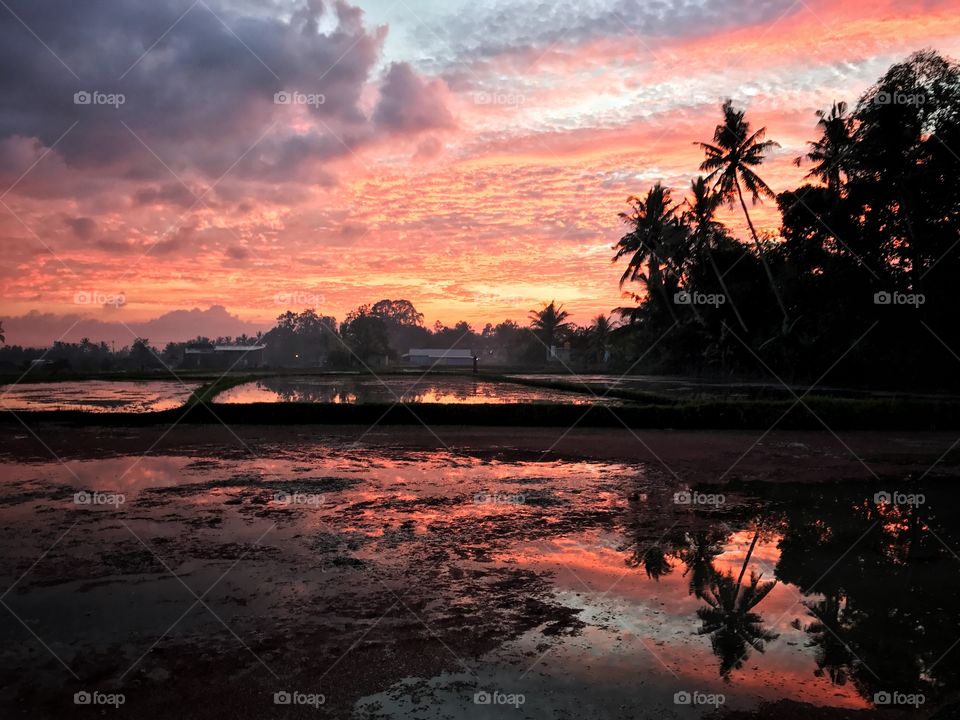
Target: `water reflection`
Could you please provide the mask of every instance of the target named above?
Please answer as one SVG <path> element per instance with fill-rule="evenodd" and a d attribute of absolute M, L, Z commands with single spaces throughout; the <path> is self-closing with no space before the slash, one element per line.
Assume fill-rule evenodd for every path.
<path fill-rule="evenodd" d="M 246 608 L 228 619 L 245 638 L 262 616 L 275 619 L 256 631 L 307 666 L 342 653 L 393 600 L 378 578 L 393 578 L 416 599 L 424 622 L 477 672 L 501 676 L 504 686 L 528 692 L 530 716 L 556 717 L 557 704 L 582 694 L 599 709 L 592 717 L 633 717 L 623 710 L 640 706 L 673 712 L 672 694 L 684 688 L 727 694 L 730 710 L 753 709 L 762 701 L 786 699 L 834 709 L 868 708 L 880 692 L 921 693 L 932 710 L 960 688 L 960 567 L 954 552 L 960 537 L 960 514 L 947 484 L 927 481 L 921 504 L 878 503 L 875 487 L 851 484 L 822 486 L 755 483 L 725 488 L 726 504 L 709 508 L 674 503 L 675 487 L 635 465 L 577 460 L 530 461 L 513 456 L 394 451 L 300 440 L 256 458 L 123 456 L 52 463 L 7 463 L 2 476 L 0 545 L 7 587 L 72 524 L 71 543 L 58 545 L 9 597 L 17 610 L 36 616 L 38 634 L 72 640 L 85 652 L 103 655 L 126 640 L 110 623 L 84 625 L 81 635 L 70 623 L 88 612 L 108 618 L 121 581 L 143 589 L 140 644 L 112 670 L 119 675 L 171 622 L 155 592 L 165 578 L 119 520 L 154 537 L 164 552 L 186 564 L 213 557 L 211 583 L 269 523 L 273 548 L 242 562 L 217 607 Z M 71 499 L 78 488 L 124 491 L 128 503 L 117 510 L 76 508 Z M 463 716 L 464 684 L 423 671 L 454 716 Z M 24 629 L 11 623 L 0 630 L 10 666 L 30 663 L 16 654 Z M 409 625 L 385 626 L 380 640 L 399 649 L 410 640 Z M 278 490 L 323 497 L 318 503 L 299 505 L 277 501 Z M 346 611 L 345 603 L 360 614 L 350 625 L 323 625 L 323 618 Z M 284 634 L 284 627 L 320 622 L 318 633 Z M 390 656 L 372 655 L 379 667 L 392 668 Z M 550 647 L 550 653 L 522 679 L 518 678 Z"/>
<path fill-rule="evenodd" d="M 626 524 L 633 536 L 625 549 L 627 565 L 641 569 L 648 581 L 660 585 L 681 567 L 687 593 L 701 602 L 693 617 L 686 615 L 698 634 L 709 637 L 718 675 L 726 682 L 749 682 L 751 656 L 776 646 L 783 632 L 804 634 L 803 652 L 813 654 L 812 676 L 839 688 L 851 685 L 868 704 L 884 693 L 923 694 L 928 705 L 960 689 L 960 577 L 960 560 L 957 556 L 958 514 L 948 488 L 935 483 L 899 496 L 923 501 L 895 504 L 876 500 L 876 488 L 841 486 L 814 489 L 804 486 L 755 486 L 759 496 L 728 512 L 689 512 L 684 530 L 668 529 L 677 517 L 664 512 L 655 524 L 633 504 Z M 750 537 L 745 553 L 734 552 Z M 766 557 L 755 557 L 762 547 Z M 789 628 L 780 627 L 789 618 Z"/>
<path fill-rule="evenodd" d="M 426 377 L 412 375 L 408 376 L 361 377 L 351 376 L 282 377 L 267 378 L 228 389 L 216 397 L 217 403 L 290 402 L 348 404 L 393 403 L 399 399 L 406 403 L 472 404 L 539 403 L 587 404 L 596 400 L 592 395 L 531 387 L 512 383 L 497 382 L 464 376 Z"/>
<path fill-rule="evenodd" d="M 720 661 L 719 673 L 728 680 L 731 670 L 742 668 L 751 648 L 760 652 L 764 651 L 765 644 L 778 638 L 778 634 L 765 628 L 762 616 L 753 611 L 776 585 L 776 581 L 761 582 L 761 575 L 751 571 L 749 583 L 743 585 L 742 573 L 735 583 L 731 574 L 717 574 L 704 591 L 702 597 L 706 604 L 696 612 L 702 623 L 699 632 L 710 636 L 713 650 Z"/>

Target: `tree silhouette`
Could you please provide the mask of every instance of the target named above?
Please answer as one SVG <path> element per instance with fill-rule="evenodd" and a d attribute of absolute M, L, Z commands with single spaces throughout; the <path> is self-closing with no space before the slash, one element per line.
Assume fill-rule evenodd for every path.
<path fill-rule="evenodd" d="M 714 191 L 731 204 L 738 199 L 780 310 L 783 316 L 783 334 L 787 332 L 789 319 L 782 297 L 767 260 L 766 255 L 750 216 L 744 197 L 743 187 L 749 192 L 753 203 L 757 203 L 764 197 L 774 198 L 775 194 L 766 183 L 753 169 L 763 163 L 766 153 L 773 148 L 781 147 L 773 140 L 764 140 L 766 128 L 751 132 L 750 124 L 746 120 L 744 111 L 734 109 L 732 101 L 728 99 L 722 106 L 724 122 L 716 126 L 712 143 L 696 143 L 704 150 L 706 158 L 700 166 L 700 170 L 709 173 L 706 179 L 714 182 Z"/>
<path fill-rule="evenodd" d="M 531 327 L 547 348 L 547 357 L 550 358 L 550 348 L 554 347 L 557 343 L 572 327 L 567 320 L 571 314 L 564 310 L 562 305 L 557 305 L 554 300 L 538 311 L 530 311 Z"/>
<path fill-rule="evenodd" d="M 713 253 L 720 238 L 725 234 L 723 225 L 715 220 L 716 212 L 722 201 L 722 196 L 712 191 L 707 181 L 702 175 L 691 182 L 691 197 L 686 200 L 687 209 L 683 215 L 683 221 L 689 227 L 695 256 L 699 258 L 706 257 L 727 299 L 730 303 L 737 320 L 745 333 L 747 328 L 731 295 L 724 276 L 717 265 Z"/>
<path fill-rule="evenodd" d="M 595 317 L 592 324 L 588 330 L 588 350 L 590 358 L 595 362 L 603 362 L 607 354 L 612 330 L 612 325 L 608 317 L 604 314 L 600 314 Z"/>
<path fill-rule="evenodd" d="M 795 163 L 799 168 L 805 159 L 815 163 L 808 173 L 806 178 L 817 178 L 824 182 L 829 190 L 837 196 L 842 194 L 844 179 L 852 162 L 851 151 L 854 146 L 854 133 L 855 121 L 848 113 L 847 102 L 834 102 L 829 113 L 822 110 L 815 111 L 819 119 L 817 125 L 821 132 L 821 136 L 818 140 L 809 142 L 810 150 L 803 156 L 796 158 Z"/>
<path fill-rule="evenodd" d="M 655 293 L 663 300 L 663 306 L 675 320 L 675 315 L 665 283 L 664 273 L 673 269 L 672 258 L 682 244 L 682 230 L 677 218 L 677 208 L 671 198 L 671 191 L 658 182 L 648 192 L 644 199 L 632 196 L 627 201 L 632 211 L 619 213 L 620 219 L 631 227 L 631 231 L 622 236 L 615 247 L 614 263 L 627 256 L 627 266 L 620 278 L 620 288 L 628 281 L 642 281 L 646 287 L 649 295 Z"/>

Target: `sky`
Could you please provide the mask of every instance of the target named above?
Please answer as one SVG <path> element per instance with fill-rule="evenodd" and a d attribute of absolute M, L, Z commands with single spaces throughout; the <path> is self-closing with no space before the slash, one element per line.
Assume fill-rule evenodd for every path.
<path fill-rule="evenodd" d="M 924 47 L 960 58 L 960 0 L 554 0 L 359 0 L 359 4 L 324 0 L 3 0 L 0 23 L 0 314 L 9 344 L 40 345 L 87 336 L 123 344 L 142 334 L 154 342 L 266 330 L 279 313 L 311 307 L 341 320 L 349 309 L 384 298 L 408 298 L 431 323 L 525 321 L 529 310 L 556 299 L 582 324 L 623 304 L 611 248 L 625 230 L 617 217 L 627 198 L 662 180 L 681 200 L 703 157 L 693 142 L 710 139 L 726 97 L 747 110 L 747 119 L 780 143 L 760 173 L 777 192 L 799 186 L 806 171 L 791 162 L 816 135 L 814 111 L 840 99 L 853 103 L 893 63 Z M 758 227 L 774 234 L 779 220 L 770 201 L 754 210 Z M 742 218 L 730 210 L 729 225 L 741 233 Z"/>

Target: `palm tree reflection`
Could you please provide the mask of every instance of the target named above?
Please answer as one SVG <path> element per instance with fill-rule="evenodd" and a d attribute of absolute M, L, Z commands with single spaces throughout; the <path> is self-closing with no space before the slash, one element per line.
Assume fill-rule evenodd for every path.
<path fill-rule="evenodd" d="M 715 558 L 723 553 L 722 542 L 726 537 L 710 531 L 703 530 L 695 532 L 688 537 L 687 545 L 680 550 L 680 557 L 685 565 L 684 576 L 690 575 L 689 586 L 689 593 L 703 600 L 706 588 L 714 581 L 717 571 L 713 564 Z"/>
<path fill-rule="evenodd" d="M 909 484 L 903 496 L 923 496 L 924 502 L 878 503 L 874 484 L 859 484 L 813 489 L 808 485 L 771 485 L 761 488 L 762 504 L 747 512 L 761 514 L 762 522 L 728 510 L 722 522 L 712 513 L 673 514 L 649 512 L 650 508 L 669 506 L 669 496 L 645 495 L 643 503 L 632 501 L 626 523 L 630 566 L 641 567 L 654 580 L 674 578 L 669 589 L 698 600 L 693 622 L 699 635 L 709 636 L 712 650 L 719 660 L 719 675 L 726 680 L 748 664 L 751 653 L 764 651 L 778 635 L 763 619 L 762 604 L 780 581 L 796 591 L 798 610 L 806 609 L 808 619 L 793 619 L 792 626 L 806 635 L 806 648 L 795 651 L 813 657 L 812 675 L 872 702 L 876 692 L 893 690 L 924 695 L 929 706 L 948 697 L 952 702 L 960 681 L 960 577 L 956 567 L 960 545 L 960 507 L 953 482 L 931 481 L 922 486 Z M 731 567 L 720 559 L 735 540 L 746 536 L 750 541 L 744 556 Z M 774 571 L 759 575 L 758 549 L 763 538 L 767 554 L 775 549 Z M 782 617 L 787 620 L 796 611 L 789 607 Z"/>
<path fill-rule="evenodd" d="M 720 676 L 727 680 L 732 670 L 741 668 L 752 648 L 762 653 L 767 643 L 777 638 L 778 634 L 764 628 L 762 616 L 752 610 L 770 593 L 777 581 L 761 582 L 761 576 L 751 571 L 749 584 L 744 585 L 739 581 L 734 581 L 732 573 L 718 574 L 702 597 L 707 604 L 696 612 L 702 623 L 699 634 L 710 634 L 713 651 L 720 661 Z"/>
<path fill-rule="evenodd" d="M 848 669 L 857 661 L 843 637 L 846 632 L 842 622 L 842 603 L 839 594 L 834 593 L 817 602 L 805 602 L 808 612 L 814 621 L 801 629 L 810 635 L 811 643 L 816 649 L 816 677 L 827 677 L 833 685 L 842 686 L 846 684 L 848 677 Z"/>
<path fill-rule="evenodd" d="M 683 576 L 689 579 L 688 592 L 706 604 L 696 611 L 701 624 L 697 633 L 710 636 L 713 651 L 720 661 L 719 674 L 727 681 L 732 670 L 741 668 L 752 650 L 764 652 L 766 644 L 780 636 L 764 627 L 762 616 L 755 610 L 776 585 L 776 581 L 762 581 L 762 575 L 752 571 L 744 582 L 751 559 L 763 529 L 758 524 L 737 576 L 730 572 L 723 573 L 715 567 L 715 560 L 724 553 L 724 546 L 733 531 L 724 524 L 689 532 L 681 531 L 669 533 L 655 544 L 646 546 L 635 545 L 628 564 L 635 567 L 642 567 L 649 578 L 657 581 L 674 570 L 671 560 L 679 560 L 684 567 Z"/>
<path fill-rule="evenodd" d="M 658 544 L 650 547 L 639 554 L 639 559 L 635 561 L 637 565 L 642 565 L 648 577 L 655 580 L 672 572 L 672 567 L 667 556 L 667 551 L 663 546 Z"/>

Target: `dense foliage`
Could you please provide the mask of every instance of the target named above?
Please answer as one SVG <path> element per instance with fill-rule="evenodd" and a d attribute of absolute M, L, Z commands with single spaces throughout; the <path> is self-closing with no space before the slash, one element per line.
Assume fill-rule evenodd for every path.
<path fill-rule="evenodd" d="M 751 375 L 775 373 L 786 378 L 937 386 L 952 379 L 960 368 L 960 303 L 953 285 L 960 273 L 960 66 L 927 50 L 891 68 L 851 109 L 842 101 L 817 114 L 819 136 L 797 162 L 809 169 L 810 184 L 774 196 L 783 221 L 779 239 L 758 236 L 747 206 L 775 195 L 760 176 L 760 165 L 776 144 L 765 139 L 766 128 L 754 130 L 741 112 L 727 102 L 711 142 L 698 144 L 704 149 L 703 175 L 694 180 L 685 200 L 676 200 L 670 190 L 657 183 L 643 198 L 629 198 L 630 211 L 620 215 L 630 228 L 617 245 L 615 259 L 628 261 L 620 284 L 639 283 L 645 292 L 632 294 L 639 304 L 620 311 L 632 326 L 626 335 L 626 358 L 647 354 L 643 366 L 668 371 Z M 715 216 L 724 202 L 743 212 L 750 235 L 749 242 L 740 241 Z"/>

